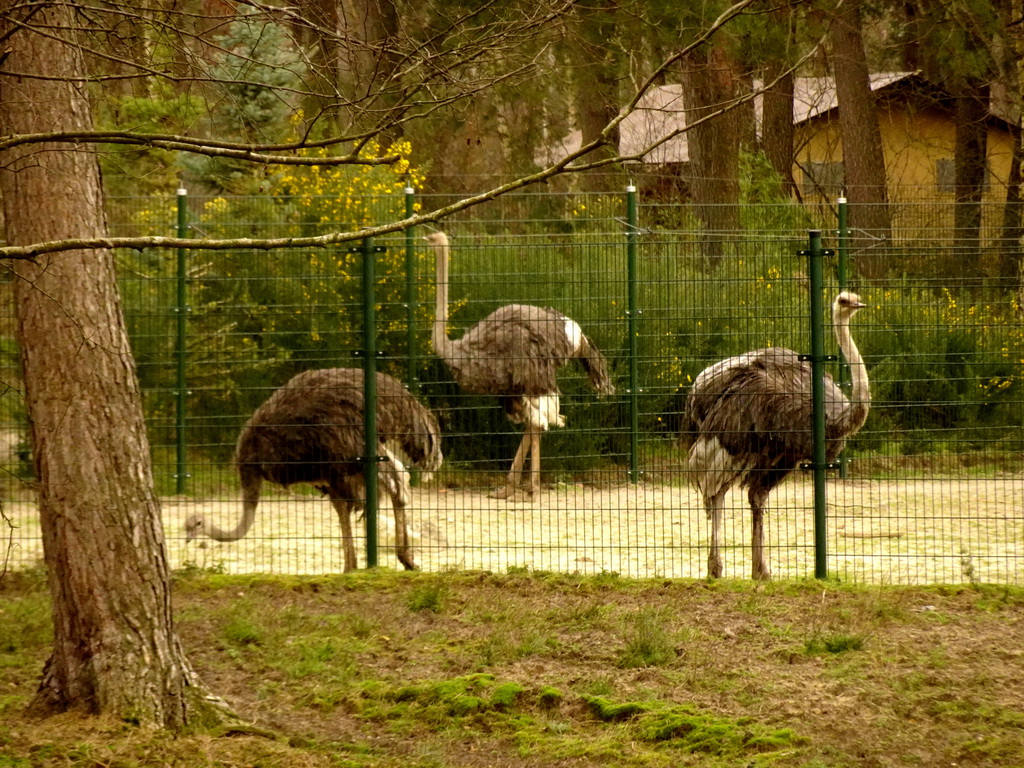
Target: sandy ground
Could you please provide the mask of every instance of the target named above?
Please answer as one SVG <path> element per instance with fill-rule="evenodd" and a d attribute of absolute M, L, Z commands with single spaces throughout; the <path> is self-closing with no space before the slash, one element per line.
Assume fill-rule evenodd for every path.
<path fill-rule="evenodd" d="M 512 567 L 593 574 L 606 571 L 632 577 L 704 577 L 709 529 L 699 496 L 689 488 L 641 483 L 610 488 L 567 485 L 546 488 L 533 504 L 489 499 L 483 490 L 438 490 L 428 486 L 414 489 L 410 518 L 416 560 L 424 570 L 477 569 L 503 572 Z M 831 480 L 829 486 L 828 570 L 846 581 L 885 584 L 961 583 L 969 581 L 1024 584 L 1024 475 L 998 478 L 902 479 L 898 482 Z M 192 564 L 238 573 L 321 573 L 342 571 L 340 528 L 331 506 L 319 495 L 279 492 L 265 495 L 253 530 L 240 542 L 184 541 L 183 524 L 188 514 L 203 513 L 222 526 L 233 526 L 241 507 L 237 499 L 163 499 L 164 522 L 171 568 Z M 795 477 L 773 493 L 767 524 L 768 560 L 776 579 L 814 576 L 812 492 L 808 480 Z M 749 516 L 744 495 L 731 493 L 725 527 L 725 576 L 749 577 Z M 7 501 L 3 510 L 16 527 L 8 553 L 9 567 L 29 566 L 41 558 L 37 512 L 32 504 Z M 389 545 L 394 527 L 387 502 L 381 504 L 378 564 L 400 568 Z"/>

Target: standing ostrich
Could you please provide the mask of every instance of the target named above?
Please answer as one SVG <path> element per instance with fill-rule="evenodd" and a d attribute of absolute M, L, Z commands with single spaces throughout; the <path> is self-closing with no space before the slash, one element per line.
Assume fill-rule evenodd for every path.
<path fill-rule="evenodd" d="M 812 457 L 812 371 L 810 363 L 801 361 L 795 352 L 782 348 L 757 349 L 713 364 L 699 374 L 688 397 L 684 421 L 694 439 L 687 459 L 711 522 L 711 542 L 708 563 L 710 577 L 721 577 L 723 566 L 719 551 L 721 521 L 726 493 L 737 482 L 747 489 L 752 513 L 752 578 L 767 580 L 772 576 L 764 557 L 763 516 L 768 496 L 800 463 Z M 855 313 L 866 306 L 855 293 L 841 292 L 833 303 L 833 320 L 836 339 L 852 370 L 852 402 L 827 374 L 825 380 L 827 459 L 833 462 L 847 439 L 864 425 L 871 402 L 867 369 L 850 333 L 850 321 Z"/>
<path fill-rule="evenodd" d="M 334 368 L 301 372 L 272 394 L 254 413 L 244 427 L 237 441 L 234 460 L 240 475 L 244 513 L 233 530 L 223 530 L 198 515 L 191 515 L 185 525 L 188 542 L 202 533 L 218 541 L 236 541 L 246 536 L 254 521 L 263 479 L 286 487 L 298 483 L 309 483 L 328 496 L 341 522 L 346 573 L 357 566 L 350 513 L 361 510 L 365 502 L 364 457 L 364 376 L 362 370 Z M 396 555 L 406 569 L 415 569 L 404 512 L 410 497 L 407 465 L 414 465 L 429 473 L 438 469 L 442 462 L 439 427 L 434 415 L 409 393 L 400 382 L 385 374 L 377 373 L 377 424 L 380 456 L 379 483 L 392 500 L 395 519 Z"/>
<path fill-rule="evenodd" d="M 524 434 L 515 455 L 505 486 L 490 494 L 494 498 L 516 499 L 527 453 L 531 455 L 529 497 L 538 498 L 540 486 L 540 434 L 552 426 L 565 426 L 564 416 L 560 413 L 559 390 L 556 377 L 557 370 L 573 359 L 579 360 L 595 390 L 601 395 L 612 395 L 615 390 L 609 378 L 606 360 L 599 350 L 584 334 L 575 321 L 554 309 L 516 304 L 501 307 L 476 324 L 457 341 L 447 337 L 449 240 L 443 231 L 425 236 L 436 252 L 436 309 L 432 335 L 432 348 L 447 364 L 456 382 L 468 393 L 497 395 L 510 422 L 524 424 Z"/>

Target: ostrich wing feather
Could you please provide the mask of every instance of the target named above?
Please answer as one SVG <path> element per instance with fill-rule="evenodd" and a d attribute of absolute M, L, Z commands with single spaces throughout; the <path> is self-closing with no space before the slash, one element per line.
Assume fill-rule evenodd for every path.
<path fill-rule="evenodd" d="M 698 378 L 688 400 L 685 420 L 690 432 L 716 438 L 726 451 L 746 464 L 762 466 L 772 456 L 771 464 L 794 463 L 811 455 L 812 386 L 810 365 L 802 360 L 791 350 L 780 348 L 766 348 L 730 358 L 706 369 Z M 830 377 L 825 378 L 826 426 L 838 424 L 849 409 L 849 402 Z M 840 437 L 833 428 L 828 436 L 833 439 Z"/>
<path fill-rule="evenodd" d="M 243 473 L 257 472 L 273 482 L 286 486 L 302 482 L 320 484 L 328 473 L 336 477 L 361 473 L 361 458 L 364 454 L 364 420 L 363 371 L 356 369 L 324 369 L 303 372 L 294 377 L 256 410 L 242 431 L 236 449 L 236 461 Z M 441 464 L 440 433 L 435 417 L 392 377 L 378 373 L 378 438 L 383 443 L 397 446 L 410 462 L 429 471 L 437 469 Z"/>
<path fill-rule="evenodd" d="M 507 305 L 496 310 L 475 325 L 460 339 L 454 342 L 452 359 L 448 361 L 461 385 L 469 391 L 514 396 L 537 396 L 557 392 L 557 369 L 568 362 L 574 350 L 566 331 L 568 318 L 553 310 L 527 305 Z"/>

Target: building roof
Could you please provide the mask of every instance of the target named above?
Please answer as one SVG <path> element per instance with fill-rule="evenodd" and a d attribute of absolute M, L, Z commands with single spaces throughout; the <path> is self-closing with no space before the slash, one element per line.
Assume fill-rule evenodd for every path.
<path fill-rule="evenodd" d="M 686 127 L 683 88 L 678 83 L 653 88 L 641 99 L 636 110 L 624 118 L 620 126 L 620 153 L 627 156 L 639 154 L 647 147 L 659 142 L 658 146 L 642 155 L 642 162 L 656 164 L 687 162 L 689 157 L 686 133 L 680 133 L 665 141 L 665 137 Z M 825 115 L 838 107 L 838 98 L 834 77 L 799 77 L 794 79 L 794 99 L 793 112 L 794 126 Z M 898 71 L 871 74 L 870 81 L 872 92 L 878 92 L 893 88 L 908 88 L 918 93 L 931 93 L 939 104 L 944 99 L 948 106 L 948 94 L 927 81 L 917 71 Z M 991 102 L 991 118 L 1003 126 L 1014 120 L 1005 99 L 1000 99 L 994 87 Z M 756 130 L 759 136 L 761 130 L 762 98 L 758 94 L 754 99 Z"/>

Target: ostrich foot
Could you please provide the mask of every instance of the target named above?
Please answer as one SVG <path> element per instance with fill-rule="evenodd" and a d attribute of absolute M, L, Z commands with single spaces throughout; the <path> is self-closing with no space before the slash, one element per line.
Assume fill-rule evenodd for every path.
<path fill-rule="evenodd" d="M 771 572 L 767 565 L 763 563 L 754 563 L 752 570 L 752 580 L 765 581 L 771 580 L 772 577 Z"/>
<path fill-rule="evenodd" d="M 714 579 L 721 578 L 723 573 L 723 564 L 721 559 L 717 554 L 710 555 L 708 561 L 708 577 Z"/>

